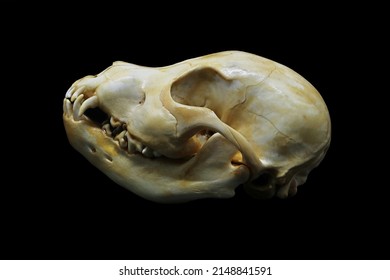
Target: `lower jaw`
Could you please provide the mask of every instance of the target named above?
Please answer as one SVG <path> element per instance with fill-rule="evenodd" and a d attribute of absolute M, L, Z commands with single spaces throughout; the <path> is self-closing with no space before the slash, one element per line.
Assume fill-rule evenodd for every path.
<path fill-rule="evenodd" d="M 165 157 L 149 158 L 139 153 L 130 154 L 119 146 L 114 140 L 103 133 L 101 128 L 92 126 L 85 120 L 74 121 L 71 117 L 64 116 L 64 124 L 70 144 L 92 164 L 119 185 L 144 198 L 153 201 L 163 203 L 177 203 L 204 198 L 229 198 L 234 196 L 236 187 L 248 181 L 250 174 L 249 170 L 244 164 L 232 164 L 232 160 L 237 153 L 237 148 L 218 133 L 211 136 L 196 155 L 188 159 L 170 159 Z"/>

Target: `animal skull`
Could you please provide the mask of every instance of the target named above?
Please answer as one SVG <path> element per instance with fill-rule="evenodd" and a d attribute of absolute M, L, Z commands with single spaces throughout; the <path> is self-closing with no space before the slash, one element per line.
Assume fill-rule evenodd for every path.
<path fill-rule="evenodd" d="M 248 53 L 236 51 L 227 51 L 187 60 L 167 67 L 151 68 L 118 61 L 96 76 L 87 76 L 73 83 L 64 99 L 63 116 L 65 128 L 71 145 L 94 165 L 118 184 L 146 199 L 163 203 L 183 202 L 203 198 L 229 198 L 234 196 L 236 187 L 243 185 L 245 190 L 255 198 L 286 197 L 297 193 L 297 186 L 305 182 L 310 171 L 322 161 L 330 143 L 331 128 L 329 113 L 321 96 L 311 84 L 294 71 L 276 62 Z"/>

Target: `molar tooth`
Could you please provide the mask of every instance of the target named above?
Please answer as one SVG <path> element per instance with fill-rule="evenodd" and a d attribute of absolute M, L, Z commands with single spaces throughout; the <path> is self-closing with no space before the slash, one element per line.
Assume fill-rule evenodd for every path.
<path fill-rule="evenodd" d="M 96 96 L 92 96 L 84 101 L 80 108 L 79 115 L 78 115 L 79 117 L 84 114 L 86 110 L 91 108 L 95 108 L 97 107 L 99 102 L 98 101 L 98 97 Z"/>
<path fill-rule="evenodd" d="M 119 124 L 121 124 L 119 120 L 115 120 L 114 117 L 111 116 L 110 121 L 111 126 L 115 128 L 119 126 L 121 125 Z"/>
<path fill-rule="evenodd" d="M 81 87 L 75 91 L 71 97 L 71 101 L 74 102 L 78 97 L 83 90 L 84 90 L 85 86 L 83 86 Z"/>
<path fill-rule="evenodd" d="M 153 150 L 151 148 L 147 147 L 146 147 L 142 150 L 142 154 L 145 156 L 150 158 L 153 157 Z"/>
<path fill-rule="evenodd" d="M 102 127 L 104 131 L 105 131 L 108 136 L 111 136 L 112 134 L 111 130 L 110 125 L 108 122 L 106 125 L 105 123 Z"/>
<path fill-rule="evenodd" d="M 82 94 L 80 95 L 79 95 L 73 105 L 73 116 L 74 120 L 78 121 L 79 119 L 80 121 L 79 112 L 82 101 L 84 97 L 84 95 Z"/>

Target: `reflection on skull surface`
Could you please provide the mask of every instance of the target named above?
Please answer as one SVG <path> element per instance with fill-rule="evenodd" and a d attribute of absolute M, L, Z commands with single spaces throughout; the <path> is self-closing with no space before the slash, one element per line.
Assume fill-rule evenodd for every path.
<path fill-rule="evenodd" d="M 314 87 L 300 75 L 283 65 L 256 55 L 237 51 L 226 51 L 184 61 L 170 66 L 154 68 L 141 66 L 123 62 L 117 62 L 96 76 L 87 76 L 73 83 L 64 99 L 64 124 L 70 144 L 99 169 L 118 184 L 146 199 L 164 203 L 182 202 L 204 198 L 228 198 L 234 196 L 236 187 L 243 185 L 246 192 L 256 198 L 269 198 L 275 196 L 284 198 L 297 192 L 297 186 L 305 183 L 309 172 L 321 162 L 330 144 L 330 117 L 323 99 Z"/>

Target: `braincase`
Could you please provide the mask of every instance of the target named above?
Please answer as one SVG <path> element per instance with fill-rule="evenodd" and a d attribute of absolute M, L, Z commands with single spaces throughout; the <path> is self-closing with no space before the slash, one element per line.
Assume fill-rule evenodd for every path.
<path fill-rule="evenodd" d="M 315 157 L 328 144 L 330 137 L 330 125 L 326 106 L 317 90 L 304 78 L 289 68 L 275 62 L 258 57 L 253 61 L 241 65 L 233 60 L 222 65 L 211 62 L 207 65 L 202 65 L 185 73 L 173 82 L 171 89 L 171 95 L 176 102 L 187 105 L 201 107 L 206 107 L 214 111 L 221 120 L 239 131 L 252 143 L 254 148 L 265 164 L 282 166 L 288 164 L 292 166 L 301 164 Z M 218 69 L 214 68 L 213 65 L 218 65 Z"/>
<path fill-rule="evenodd" d="M 246 88 L 246 101 L 233 108 L 231 121 L 229 125 L 238 130 L 253 144 L 263 163 L 277 166 L 290 165 L 298 165 L 315 157 L 327 146 L 330 139 L 330 124 L 328 112 L 326 106 L 317 90 L 311 84 L 289 68 L 277 64 L 276 67 L 268 77 L 258 84 Z"/>

